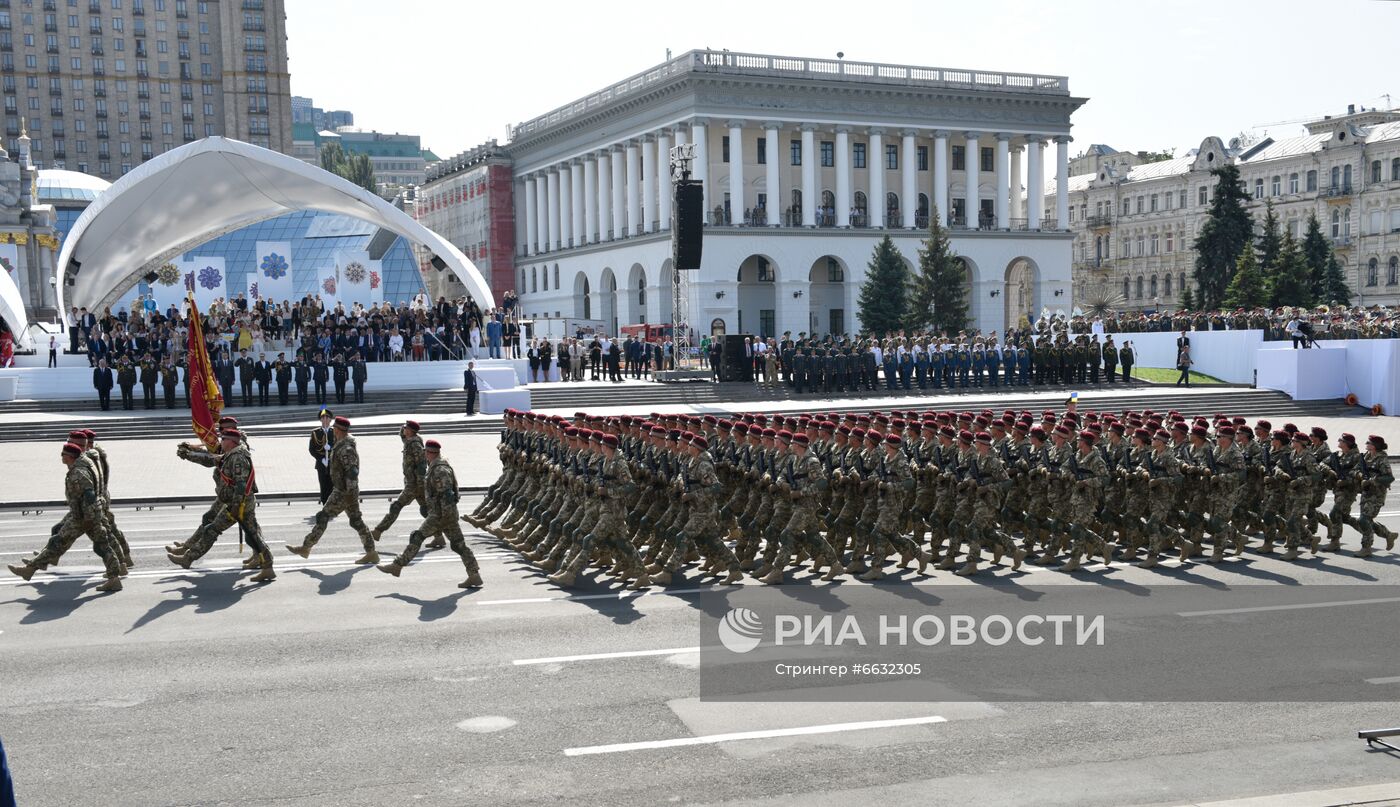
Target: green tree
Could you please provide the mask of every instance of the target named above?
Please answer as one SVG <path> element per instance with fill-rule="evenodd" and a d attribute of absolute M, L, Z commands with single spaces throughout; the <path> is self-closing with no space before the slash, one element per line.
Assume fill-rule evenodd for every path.
<path fill-rule="evenodd" d="M 1285 234 L 1272 291 L 1272 306 L 1310 306 L 1313 299 L 1308 267 L 1297 241 L 1291 234 Z"/>
<path fill-rule="evenodd" d="M 946 230 L 941 226 L 939 212 L 935 206 L 929 217 L 930 226 L 929 234 L 919 251 L 919 267 L 912 279 L 908 311 L 905 318 L 905 328 L 912 330 L 930 328 L 936 332 L 948 331 L 952 334 L 968 326 L 968 309 L 965 287 L 966 268 L 962 260 L 952 251 Z"/>
<path fill-rule="evenodd" d="M 1246 242 L 1245 248 L 1238 259 L 1235 273 L 1223 301 L 1225 306 L 1230 308 L 1241 307 L 1250 309 L 1262 306 L 1269 302 L 1268 287 L 1256 261 L 1254 248 Z"/>
<path fill-rule="evenodd" d="M 1351 294 L 1349 286 L 1346 282 L 1342 267 L 1334 254 L 1330 254 L 1328 258 L 1324 279 L 1324 293 L 1314 299 L 1334 305 L 1351 306 Z"/>
<path fill-rule="evenodd" d="M 1277 266 L 1278 256 L 1282 246 L 1282 239 L 1277 217 L 1272 201 L 1267 201 L 1266 206 L 1262 232 L 1258 239 L 1256 247 L 1258 267 L 1265 284 L 1266 289 L 1272 285 Z"/>
<path fill-rule="evenodd" d="M 1247 197 L 1236 166 L 1228 164 L 1211 171 L 1217 182 L 1210 208 L 1194 245 L 1197 254 L 1194 275 L 1200 290 L 1198 305 L 1207 310 L 1219 307 L 1233 274 L 1236 263 L 1245 245 L 1253 240 L 1253 221 L 1245 206 Z"/>
<path fill-rule="evenodd" d="M 910 271 L 890 238 L 887 234 L 876 244 L 868 267 L 866 279 L 861 288 L 858 303 L 862 328 L 866 331 L 878 334 L 892 333 L 904 327 L 908 311 L 908 295 L 910 283 Z"/>
<path fill-rule="evenodd" d="M 1303 257 L 1308 269 L 1312 295 L 1315 299 L 1322 300 L 1326 298 L 1327 285 L 1325 277 L 1332 254 L 1331 246 L 1322 232 L 1320 223 L 1314 212 L 1310 214 L 1301 248 Z"/>
<path fill-rule="evenodd" d="M 335 174 L 367 190 L 377 193 L 378 191 L 372 164 L 367 154 L 349 154 L 344 151 L 341 144 L 332 142 L 323 146 L 320 155 L 321 168 Z"/>
<path fill-rule="evenodd" d="M 1194 311 L 1196 307 L 1196 302 L 1192 290 L 1189 285 L 1184 285 L 1178 301 L 1178 308 L 1183 311 L 1187 312 Z"/>
<path fill-rule="evenodd" d="M 1159 151 L 1147 151 L 1139 152 L 1138 155 L 1144 163 L 1151 163 L 1164 161 L 1173 159 L 1175 148 L 1170 148 Z"/>

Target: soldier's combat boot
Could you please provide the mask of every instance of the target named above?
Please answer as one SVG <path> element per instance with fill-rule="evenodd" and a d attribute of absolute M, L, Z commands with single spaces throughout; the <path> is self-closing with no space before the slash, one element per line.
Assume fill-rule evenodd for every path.
<path fill-rule="evenodd" d="M 483 587 L 484 583 L 478 571 L 471 571 L 468 575 L 467 579 L 457 585 L 460 588 L 467 589 Z"/>
<path fill-rule="evenodd" d="M 295 555 L 305 558 L 309 558 L 310 547 L 304 545 L 294 546 L 290 544 L 284 545 L 288 551 Z"/>
<path fill-rule="evenodd" d="M 9 571 L 27 581 L 31 579 L 33 575 L 39 568 L 26 562 L 19 565 L 8 565 Z"/>
<path fill-rule="evenodd" d="M 557 562 L 551 557 L 547 557 L 538 563 L 540 569 L 547 572 L 554 572 L 557 568 Z"/>
<path fill-rule="evenodd" d="M 1341 552 L 1341 542 L 1340 538 L 1333 538 L 1326 544 L 1322 548 L 1323 551 L 1330 552 Z"/>
<path fill-rule="evenodd" d="M 1070 560 L 1060 567 L 1060 571 L 1067 572 L 1072 572 L 1081 568 L 1080 553 L 1076 552 L 1071 555 Z"/>
<path fill-rule="evenodd" d="M 1281 560 L 1290 561 L 1295 560 L 1300 554 L 1296 547 L 1290 547 L 1280 557 Z"/>
<path fill-rule="evenodd" d="M 173 564 L 185 569 L 189 569 L 193 561 L 187 554 L 179 555 L 171 554 L 167 554 L 167 557 Z"/>
<path fill-rule="evenodd" d="M 383 532 L 380 528 L 376 527 L 370 531 L 370 536 L 372 541 L 377 542 L 379 541 L 381 537 Z"/>
<path fill-rule="evenodd" d="M 399 577 L 403 568 L 397 560 L 375 567 L 380 571 L 395 577 Z"/>
<path fill-rule="evenodd" d="M 649 573 L 650 580 L 653 584 L 662 586 L 669 585 L 672 581 L 672 576 L 669 570 L 663 569 L 654 573 Z"/>
<path fill-rule="evenodd" d="M 95 590 L 102 592 L 114 592 L 121 591 L 123 586 L 120 577 L 108 577 L 102 584 L 97 586 Z"/>
<path fill-rule="evenodd" d="M 1026 557 L 1026 550 L 1018 548 L 1013 551 L 1013 560 L 1011 568 L 1014 571 L 1019 569 Z"/>
<path fill-rule="evenodd" d="M 857 578 L 863 581 L 873 581 L 883 579 L 885 575 L 882 566 L 873 566 Z"/>
<path fill-rule="evenodd" d="M 936 567 L 938 570 L 950 570 L 955 568 L 956 564 L 956 560 L 953 552 L 943 557 Z"/>
<path fill-rule="evenodd" d="M 918 574 L 925 574 L 927 568 L 932 560 L 932 556 L 921 550 L 918 554 L 917 558 L 918 562 Z"/>
<path fill-rule="evenodd" d="M 1049 566 L 1054 564 L 1057 560 L 1055 556 L 1052 552 L 1047 551 L 1046 553 L 1038 557 L 1031 562 L 1035 565 L 1042 566 Z"/>
<path fill-rule="evenodd" d="M 828 570 L 821 579 L 824 581 L 831 581 L 847 572 L 839 562 L 833 562 Z"/>
<path fill-rule="evenodd" d="M 378 563 L 380 559 L 378 553 L 372 547 L 361 557 L 354 562 L 355 564 L 362 565 L 373 565 Z"/>
<path fill-rule="evenodd" d="M 1100 548 L 1100 552 L 1103 562 L 1106 566 L 1111 566 L 1113 562 L 1115 553 L 1115 548 L 1113 544 L 1107 541 L 1103 541 Z"/>
<path fill-rule="evenodd" d="M 1258 551 L 1262 554 L 1272 554 L 1273 550 L 1274 538 L 1266 533 L 1263 539 L 1262 545 Z"/>
<path fill-rule="evenodd" d="M 559 586 L 570 588 L 575 586 L 576 576 L 572 569 L 564 569 L 548 577 L 549 580 Z"/>
<path fill-rule="evenodd" d="M 1217 541 L 1214 546 L 1211 554 L 1208 560 L 1211 563 L 1219 563 L 1223 560 L 1224 554 L 1224 545 L 1222 541 Z"/>
<path fill-rule="evenodd" d="M 783 567 L 775 566 L 765 575 L 761 577 L 761 582 L 771 585 L 781 585 L 784 581 Z"/>
<path fill-rule="evenodd" d="M 1187 540 L 1182 540 L 1180 543 L 1180 554 L 1179 559 L 1184 562 L 1188 560 L 1193 553 L 1194 544 Z"/>
<path fill-rule="evenodd" d="M 846 567 L 847 573 L 853 574 L 859 574 L 868 571 L 869 567 L 864 558 L 856 557 Z"/>
<path fill-rule="evenodd" d="M 249 579 L 251 582 L 258 583 L 270 582 L 277 579 L 269 556 L 266 561 L 262 566 L 258 574 Z"/>
<path fill-rule="evenodd" d="M 1369 546 L 1365 546 L 1353 554 L 1353 557 L 1360 558 L 1367 558 L 1373 556 L 1373 549 Z"/>
<path fill-rule="evenodd" d="M 974 575 L 979 572 L 979 561 L 974 559 L 969 559 L 965 564 L 954 573 L 957 575 L 967 577 Z"/>
<path fill-rule="evenodd" d="M 1157 566 L 1159 561 L 1155 552 L 1149 552 L 1149 554 L 1141 561 L 1136 564 L 1137 567 L 1142 568 L 1151 568 Z"/>
<path fill-rule="evenodd" d="M 723 585 L 741 584 L 744 578 L 743 572 L 738 568 L 730 568 L 727 573 L 726 577 L 719 583 Z"/>
<path fill-rule="evenodd" d="M 187 546 L 182 542 L 175 542 L 165 547 L 168 554 L 184 554 L 187 550 Z"/>
<path fill-rule="evenodd" d="M 635 579 L 628 587 L 630 590 L 640 590 L 648 588 L 652 585 L 652 581 L 648 574 L 644 573 Z"/>
<path fill-rule="evenodd" d="M 1386 541 L 1386 550 L 1393 550 L 1397 539 L 1397 533 L 1388 527 L 1378 525 L 1378 531 L 1382 534 Z"/>
<path fill-rule="evenodd" d="M 1316 554 L 1319 548 L 1321 539 L 1319 535 L 1311 535 L 1309 548 L 1311 553 Z"/>

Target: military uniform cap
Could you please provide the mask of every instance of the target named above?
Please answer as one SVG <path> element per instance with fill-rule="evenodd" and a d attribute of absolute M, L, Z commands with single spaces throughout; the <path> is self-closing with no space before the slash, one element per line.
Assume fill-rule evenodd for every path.
<path fill-rule="evenodd" d="M 1139 428 L 1134 430 L 1133 437 L 1134 437 L 1148 443 L 1152 438 L 1152 434 L 1147 428 Z"/>
<path fill-rule="evenodd" d="M 606 434 L 601 437 L 603 444 L 608 446 L 615 447 L 619 445 L 619 440 L 617 436 L 612 434 Z"/>
<path fill-rule="evenodd" d="M 426 451 L 440 451 L 442 445 L 436 440 L 431 440 L 431 439 L 425 442 L 424 447 Z"/>
<path fill-rule="evenodd" d="M 571 426 L 566 426 L 563 431 L 566 437 L 576 437 L 578 433 L 578 428 Z"/>
<path fill-rule="evenodd" d="M 1290 437 L 1289 433 L 1283 430 L 1277 430 L 1272 433 L 1271 438 L 1284 444 L 1290 443 Z"/>
<path fill-rule="evenodd" d="M 1259 420 L 1255 425 L 1255 429 L 1263 429 L 1267 431 L 1272 431 L 1272 426 L 1270 422 L 1266 420 Z"/>
<path fill-rule="evenodd" d="M 1238 416 L 1232 417 L 1232 424 L 1238 427 L 1243 426 L 1247 426 L 1247 421 L 1244 417 Z"/>
<path fill-rule="evenodd" d="M 1367 444 L 1373 446 L 1379 451 L 1386 451 L 1388 447 L 1384 438 L 1378 435 L 1370 435 L 1367 439 Z"/>
<path fill-rule="evenodd" d="M 949 438 L 954 438 L 958 435 L 951 426 L 945 425 L 939 428 L 938 432 L 941 436 Z"/>
<path fill-rule="evenodd" d="M 1159 429 L 1153 435 L 1153 440 L 1168 443 L 1170 440 L 1170 436 L 1167 431 Z"/>
<path fill-rule="evenodd" d="M 837 426 L 835 422 L 830 420 L 822 420 L 819 427 L 823 431 L 830 432 L 834 432 Z"/>
<path fill-rule="evenodd" d="M 1354 435 L 1347 433 L 1343 433 L 1339 438 L 1339 442 L 1345 443 L 1353 447 L 1357 445 Z"/>
<path fill-rule="evenodd" d="M 654 436 L 661 437 L 665 437 L 667 434 L 667 430 L 663 427 L 658 425 L 651 428 L 650 433 Z"/>
<path fill-rule="evenodd" d="M 859 426 L 850 430 L 850 436 L 858 440 L 863 439 L 866 433 L 865 429 Z"/>
<path fill-rule="evenodd" d="M 334 420 L 334 426 L 337 428 L 348 430 L 351 426 L 350 420 L 343 416 L 337 416 Z"/>
<path fill-rule="evenodd" d="M 764 428 L 761 435 L 765 438 L 776 438 L 778 435 L 778 430 L 771 428 Z"/>
<path fill-rule="evenodd" d="M 866 432 L 866 439 L 871 442 L 877 443 L 884 439 L 884 435 L 880 431 L 871 430 Z"/>
<path fill-rule="evenodd" d="M 990 445 L 993 441 L 993 437 L 987 432 L 983 431 L 978 433 L 975 437 L 976 442 Z"/>
<path fill-rule="evenodd" d="M 1312 436 L 1324 441 L 1328 439 L 1328 434 L 1324 427 L 1318 426 L 1313 426 L 1310 432 Z"/>
<path fill-rule="evenodd" d="M 810 437 L 804 433 L 799 433 L 793 436 L 792 441 L 793 443 L 803 445 L 810 445 Z"/>
<path fill-rule="evenodd" d="M 226 428 L 220 431 L 222 437 L 237 440 L 241 438 L 241 434 L 237 428 Z"/>
<path fill-rule="evenodd" d="M 322 407 L 318 413 L 318 418 L 323 417 L 334 417 L 332 410 L 326 407 Z"/>
<path fill-rule="evenodd" d="M 1293 441 L 1298 443 L 1307 444 L 1309 441 L 1309 436 L 1301 431 L 1293 433 Z"/>
<path fill-rule="evenodd" d="M 70 442 L 83 442 L 87 437 L 83 430 L 74 430 L 69 432 L 68 438 Z"/>
<path fill-rule="evenodd" d="M 746 435 L 749 431 L 748 425 L 744 423 L 735 423 L 732 428 L 732 432 L 742 435 Z"/>
<path fill-rule="evenodd" d="M 1192 427 L 1190 431 L 1191 436 L 1195 437 L 1206 438 L 1209 436 L 1209 430 L 1203 425 L 1198 424 Z"/>
<path fill-rule="evenodd" d="M 1282 429 L 1290 434 L 1290 435 L 1295 433 L 1299 430 L 1296 425 L 1292 423 L 1285 423 Z"/>
<path fill-rule="evenodd" d="M 1126 427 L 1122 422 L 1115 421 L 1109 425 L 1109 430 L 1123 436 L 1126 432 Z"/>
<path fill-rule="evenodd" d="M 728 419 L 719 419 L 716 425 L 721 430 L 728 431 L 732 430 L 734 423 Z"/>
<path fill-rule="evenodd" d="M 903 441 L 901 437 L 895 434 L 889 434 L 884 438 L 884 442 L 888 445 L 895 446 L 901 445 Z"/>
<path fill-rule="evenodd" d="M 1062 423 L 1054 428 L 1054 434 L 1067 438 L 1073 436 L 1073 432 L 1068 425 Z"/>
<path fill-rule="evenodd" d="M 1079 431 L 1078 438 L 1079 440 L 1093 444 L 1095 441 L 1097 436 L 1094 432 L 1087 430 Z"/>
<path fill-rule="evenodd" d="M 238 421 L 235 417 L 229 416 L 222 416 L 218 422 L 221 426 L 226 424 L 237 425 Z"/>
<path fill-rule="evenodd" d="M 67 442 L 62 448 L 62 455 L 78 456 L 82 454 L 84 450 L 79 446 L 71 442 Z"/>
<path fill-rule="evenodd" d="M 958 433 L 958 439 L 962 442 L 971 444 L 975 438 L 974 432 L 964 429 Z"/>
<path fill-rule="evenodd" d="M 678 429 L 671 429 L 668 431 L 667 438 L 670 440 L 679 440 L 682 435 L 682 430 Z"/>
<path fill-rule="evenodd" d="M 421 430 L 420 424 L 414 420 L 407 420 L 404 425 L 415 432 L 417 432 Z"/>
<path fill-rule="evenodd" d="M 1236 432 L 1232 424 L 1219 427 L 1216 431 L 1217 437 L 1226 436 L 1233 438 Z"/>

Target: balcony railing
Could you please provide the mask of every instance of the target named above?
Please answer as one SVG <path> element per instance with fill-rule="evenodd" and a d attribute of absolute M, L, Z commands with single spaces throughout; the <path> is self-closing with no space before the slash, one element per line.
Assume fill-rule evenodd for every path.
<path fill-rule="evenodd" d="M 1340 184 L 1338 185 L 1331 185 L 1322 190 L 1321 195 L 1328 197 L 1348 196 L 1353 194 L 1353 187 L 1349 184 Z"/>
<path fill-rule="evenodd" d="M 1090 216 L 1085 219 L 1086 226 L 1090 228 L 1103 228 L 1111 226 L 1112 222 L 1112 215 L 1098 215 Z"/>

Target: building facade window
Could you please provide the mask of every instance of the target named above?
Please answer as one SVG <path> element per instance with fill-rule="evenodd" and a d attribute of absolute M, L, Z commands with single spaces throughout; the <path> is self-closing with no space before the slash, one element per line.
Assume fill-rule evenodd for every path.
<path fill-rule="evenodd" d="M 1163 281 L 1164 288 L 1163 293 L 1165 296 L 1170 297 L 1173 292 L 1173 280 L 1170 274 L 1164 276 Z"/>
<path fill-rule="evenodd" d="M 1388 262 L 1387 281 L 1387 285 L 1392 286 L 1400 284 L 1400 256 L 1391 256 Z"/>
<path fill-rule="evenodd" d="M 863 169 L 867 167 L 867 152 L 865 143 L 856 143 L 852 145 L 853 167 L 857 169 Z"/>
<path fill-rule="evenodd" d="M 800 166 L 802 162 L 801 140 L 792 140 L 790 143 L 790 165 L 795 166 Z"/>
<path fill-rule="evenodd" d="M 1315 192 L 1317 189 L 1317 170 L 1310 170 L 1306 172 L 1306 192 Z"/>
<path fill-rule="evenodd" d="M 1367 267 L 1367 279 L 1366 286 L 1371 287 L 1378 286 L 1378 260 L 1373 257 L 1369 259 Z"/>
<path fill-rule="evenodd" d="M 721 137 L 721 160 L 724 164 L 730 162 L 730 137 L 726 135 Z"/>
<path fill-rule="evenodd" d="M 1380 160 L 1374 160 L 1371 164 L 1371 177 L 1370 181 L 1373 183 L 1380 183 L 1382 180 L 1382 164 Z"/>
<path fill-rule="evenodd" d="M 966 154 L 965 146 L 952 146 L 950 150 L 952 163 L 951 170 L 956 171 L 961 171 L 965 170 Z"/>
<path fill-rule="evenodd" d="M 757 164 L 763 165 L 767 163 L 766 146 L 766 137 L 759 137 L 756 142 L 756 160 Z"/>
<path fill-rule="evenodd" d="M 820 165 L 823 167 L 834 167 L 834 143 L 831 141 L 822 141 L 820 144 L 820 152 L 821 160 Z"/>
<path fill-rule="evenodd" d="M 1254 184 L 1254 193 L 1253 195 L 1255 199 L 1262 199 L 1264 196 L 1264 183 L 1263 179 L 1255 179 Z"/>
<path fill-rule="evenodd" d="M 1281 177 L 1278 175 L 1274 175 L 1271 180 L 1271 185 L 1270 196 L 1278 196 L 1282 194 L 1281 185 Z"/>
<path fill-rule="evenodd" d="M 1208 202 L 1208 186 L 1201 186 L 1198 190 L 1198 206 L 1205 206 Z"/>
<path fill-rule="evenodd" d="M 1135 284 L 1135 297 L 1138 299 L 1142 299 L 1144 295 L 1144 278 L 1141 276 L 1137 276 Z"/>
<path fill-rule="evenodd" d="M 918 146 L 916 150 L 917 160 L 917 170 L 922 171 L 928 171 L 928 146 Z"/>
<path fill-rule="evenodd" d="M 898 147 L 894 145 L 885 145 L 885 168 L 888 170 L 897 170 L 899 167 L 899 160 Z"/>
<path fill-rule="evenodd" d="M 1288 192 L 1291 194 L 1297 194 L 1299 191 L 1299 176 L 1296 172 L 1289 175 L 1289 179 Z"/>

